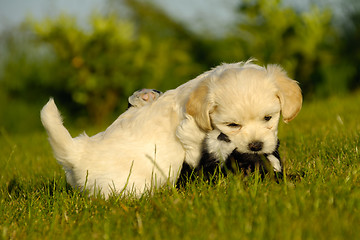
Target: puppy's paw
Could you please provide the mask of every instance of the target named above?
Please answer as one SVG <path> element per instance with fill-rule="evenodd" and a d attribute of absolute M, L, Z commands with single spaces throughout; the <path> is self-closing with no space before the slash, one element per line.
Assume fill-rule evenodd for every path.
<path fill-rule="evenodd" d="M 271 154 L 272 155 L 268 155 L 267 158 L 268 159 L 270 163 L 273 168 L 274 172 L 278 172 L 278 173 L 282 172 L 282 170 L 281 161 L 273 155 Z"/>
<path fill-rule="evenodd" d="M 143 106 L 148 103 L 150 103 L 154 101 L 159 98 L 162 94 L 163 93 L 159 91 L 154 89 L 142 89 L 133 93 L 133 95 L 128 98 L 129 106 L 130 107 L 139 107 Z"/>

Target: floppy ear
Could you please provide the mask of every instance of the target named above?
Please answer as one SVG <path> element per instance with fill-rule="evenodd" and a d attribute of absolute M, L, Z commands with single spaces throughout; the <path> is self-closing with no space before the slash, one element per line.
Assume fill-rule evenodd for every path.
<path fill-rule="evenodd" d="M 279 90 L 278 92 L 278 96 L 280 100 L 282 113 L 284 122 L 288 122 L 292 120 L 296 117 L 300 110 L 302 106 L 302 97 L 301 90 L 298 84 L 298 82 L 291 79 L 287 77 L 286 72 L 280 67 L 276 65 L 269 65 L 267 68 L 268 72 L 272 74 L 275 80 L 277 86 Z"/>
<path fill-rule="evenodd" d="M 210 102 L 209 101 L 208 97 L 209 91 L 209 87 L 207 84 L 208 81 L 205 78 L 199 85 L 190 95 L 187 103 L 186 104 L 186 112 L 194 118 L 198 126 L 205 131 L 209 131 L 213 129 L 211 125 L 210 114 L 211 109 L 212 107 Z"/>

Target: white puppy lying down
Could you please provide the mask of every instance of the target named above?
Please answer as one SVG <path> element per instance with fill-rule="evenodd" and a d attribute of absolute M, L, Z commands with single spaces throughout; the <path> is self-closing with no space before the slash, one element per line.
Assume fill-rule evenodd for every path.
<path fill-rule="evenodd" d="M 261 150 L 261 143 L 259 142 L 251 143 L 250 148 L 254 153 L 241 153 L 226 135 L 217 129 L 207 132 L 202 144 L 202 154 L 198 165 L 194 168 L 190 166 L 184 161 L 179 178 L 177 182 L 177 186 L 186 185 L 188 181 L 198 173 L 209 179 L 213 179 L 215 172 L 220 169 L 224 175 L 227 175 L 228 170 L 234 172 L 239 170 L 247 173 L 259 168 L 261 174 L 264 175 L 269 172 L 275 172 L 277 177 L 282 177 L 282 166 L 280 156 L 278 151 L 279 145 L 279 140 L 277 146 L 271 154 L 257 154 L 256 152 Z M 128 107 L 141 107 L 154 101 L 162 95 L 162 92 L 154 89 L 142 89 L 133 93 L 128 99 Z"/>
<path fill-rule="evenodd" d="M 265 68 L 248 62 L 231 64 L 224 64 L 197 77 L 173 90 L 167 91 L 155 101 L 140 108 L 131 108 L 122 114 L 104 131 L 89 138 L 85 133 L 73 139 L 62 123 L 61 116 L 52 98 L 41 111 L 41 120 L 49 136 L 49 140 L 56 158 L 65 170 L 68 183 L 72 186 L 83 190 L 85 186 L 92 194 L 99 191 L 106 196 L 115 193 L 127 194 L 132 193 L 140 197 L 145 191 L 168 184 L 175 184 L 184 161 L 192 167 L 197 167 L 201 156 L 202 144 L 207 132 L 217 130 L 227 135 L 235 148 L 244 153 L 254 153 L 254 148 L 250 146 L 256 142 L 261 144 L 261 149 L 255 149 L 257 154 L 273 153 L 277 144 L 277 127 L 281 112 L 285 122 L 292 120 L 301 109 L 302 101 L 301 91 L 296 81 L 289 79 L 281 68 L 275 65 L 269 65 Z"/>

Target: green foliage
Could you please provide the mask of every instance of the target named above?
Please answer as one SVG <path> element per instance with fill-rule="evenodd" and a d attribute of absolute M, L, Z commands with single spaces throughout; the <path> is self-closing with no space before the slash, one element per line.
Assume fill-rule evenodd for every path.
<path fill-rule="evenodd" d="M 55 20 L 47 20 L 41 23 L 34 23 L 33 27 L 39 40 L 50 45 L 57 58 L 59 75 L 49 80 L 49 84 L 54 84 L 60 87 L 62 91 L 71 93 L 72 100 L 79 104 L 86 106 L 92 118 L 97 122 L 112 110 L 118 103 L 118 95 L 125 95 L 129 93 L 129 89 L 124 89 L 125 87 L 132 88 L 137 87 L 136 82 L 138 76 L 139 64 L 136 64 L 136 58 L 129 58 L 136 50 L 134 39 L 134 28 L 131 23 L 118 21 L 113 15 L 105 18 L 98 16 L 93 16 L 91 20 L 91 29 L 87 31 L 79 28 L 76 24 L 75 20 L 65 16 L 63 16 Z"/>
<path fill-rule="evenodd" d="M 351 75 L 346 77 L 350 83 L 350 88 L 355 89 L 360 87 L 360 48 L 358 43 L 360 42 L 360 11 L 351 14 L 350 19 L 351 20 L 349 26 L 346 27 L 343 33 L 343 37 L 344 41 L 341 42 L 341 48 L 344 59 L 338 60 L 347 66 L 349 74 Z"/>
<path fill-rule="evenodd" d="M 120 95 L 123 101 L 137 89 L 144 87 L 160 88 L 159 83 L 167 81 L 171 83 L 163 85 L 174 86 L 187 76 L 186 74 L 192 73 L 192 63 L 189 55 L 175 38 L 164 39 L 159 45 L 146 33 L 136 33 L 136 26 L 128 20 L 121 20 L 114 15 L 103 17 L 95 14 L 91 19 L 90 30 L 82 29 L 75 25 L 75 20 L 65 16 L 55 20 L 32 24 L 35 32 L 41 42 L 50 44 L 58 61 L 58 69 L 62 73 L 55 79 L 49 79 L 52 84 L 58 82 L 57 86 L 63 86 L 62 91 L 71 93 L 72 99 L 77 103 L 86 106 L 90 116 L 98 122 L 108 115 L 119 103 Z"/>
<path fill-rule="evenodd" d="M 259 0 L 257 1 L 244 1 L 240 9 L 239 13 L 244 15 L 243 21 L 238 26 L 239 32 L 237 36 L 241 39 L 245 55 L 249 56 L 253 56 L 267 63 L 277 63 L 281 65 L 288 71 L 289 75 L 300 81 L 305 94 L 314 93 L 319 86 L 323 86 L 327 84 L 327 78 L 324 69 L 334 64 L 333 53 L 337 51 L 336 44 L 337 37 L 334 28 L 331 23 L 332 17 L 331 11 L 327 9 L 323 10 L 313 6 L 309 12 L 299 13 L 293 8 L 283 6 L 281 0 Z"/>
<path fill-rule="evenodd" d="M 285 181 L 278 183 L 267 178 L 261 182 L 256 174 L 246 177 L 239 175 L 231 175 L 212 184 L 200 180 L 189 184 L 186 188 L 178 190 L 171 187 L 165 187 L 151 195 L 146 195 L 139 199 L 115 196 L 106 201 L 100 198 L 90 198 L 66 185 L 64 172 L 56 162 L 46 138 L 46 133 L 42 131 L 25 135 L 10 135 L 5 131 L 0 132 L 0 236 L 4 239 L 101 239 L 105 238 L 116 239 L 353 239 L 359 239 L 360 233 L 357 229 L 360 219 L 360 178 L 359 153 L 360 125 L 358 119 L 360 112 L 360 93 L 345 97 L 337 97 L 305 104 L 299 116 L 289 124 L 280 124 L 279 132 L 281 141 L 280 153 L 286 164 L 287 174 L 300 174 L 295 178 L 289 178 Z"/>
<path fill-rule="evenodd" d="M 305 98 L 325 97 L 335 94 L 348 92 L 359 80 L 357 68 L 357 53 L 359 48 L 356 42 L 359 31 L 356 19 L 356 13 L 352 18 L 356 28 L 345 32 L 349 35 L 339 35 L 340 30 L 335 28 L 332 10 L 315 6 L 311 6 L 308 11 L 302 12 L 285 5 L 282 0 L 259 0 L 253 1 L 242 1 L 239 5 L 237 22 L 228 35 L 220 39 L 209 39 L 203 38 L 203 44 L 199 51 L 207 65 L 213 66 L 221 62 L 233 62 L 254 57 L 262 64 L 273 63 L 279 64 L 287 71 L 290 76 L 300 82 Z"/>
<path fill-rule="evenodd" d="M 69 103 L 69 109 L 74 109 L 73 103 L 86 108 L 92 120 L 96 123 L 102 123 L 116 107 L 121 106 L 123 111 L 127 104 L 127 99 L 135 90 L 146 87 L 150 88 L 165 89 L 174 88 L 204 70 L 199 65 L 193 61 L 188 44 L 175 36 L 176 32 L 169 31 L 166 38 L 162 38 L 153 31 L 143 31 L 141 24 L 135 24 L 136 21 L 121 19 L 115 14 L 104 16 L 95 13 L 91 18 L 88 28 L 83 28 L 77 25 L 75 18 L 65 15 L 60 16 L 56 19 L 48 19 L 38 22 L 33 21 L 25 26 L 31 37 L 29 47 L 35 46 L 37 50 L 41 50 L 44 54 L 33 53 L 24 51 L 10 56 L 4 68 L 2 83 L 11 96 L 27 95 L 35 95 L 26 93 L 27 89 L 37 90 L 42 94 L 52 95 L 64 103 Z M 138 21 L 151 23 L 152 17 Z M 147 8 L 147 13 L 151 12 L 151 8 Z M 21 63 L 22 69 L 17 71 Z M 14 48 L 14 52 L 20 52 Z"/>
<path fill-rule="evenodd" d="M 127 0 L 125 1 L 114 1 L 110 13 L 103 15 L 93 13 L 86 27 L 78 25 L 76 17 L 62 15 L 55 19 L 29 20 L 13 31 L 3 32 L 0 36 L 0 46 L 5 54 L 1 55 L 0 80 L 1 92 L 0 105 L 5 105 L 9 102 L 21 102 L 19 109 L 25 116 L 33 116 L 23 107 L 28 103 L 30 109 L 39 109 L 51 95 L 75 119 L 87 113 L 94 124 L 107 122 L 113 112 L 117 114 L 125 110 L 128 96 L 139 88 L 154 88 L 164 91 L 175 87 L 191 79 L 206 70 L 223 62 L 234 62 L 246 60 L 252 57 L 258 59 L 260 64 L 275 63 L 282 65 L 292 78 L 300 82 L 305 98 L 328 96 L 335 93 L 345 93 L 359 86 L 358 11 L 348 18 L 353 24 L 353 28 L 344 28 L 341 32 L 334 27 L 332 10 L 312 6 L 307 12 L 300 12 L 285 6 L 281 0 L 269 0 L 243 1 L 239 4 L 238 19 L 227 36 L 216 37 L 200 32 L 193 32 L 154 5 L 140 0 Z M 121 10 L 125 4 L 128 8 L 128 13 L 123 15 Z M 10 127 L 7 120 L 0 122 L 1 126 Z M 6 114 L 6 106 L 0 109 L 0 115 Z M 9 113 L 9 119 L 21 115 Z M 34 117 L 29 123 L 38 121 L 38 117 Z M 116 2 L 122 7 L 117 8 Z"/>

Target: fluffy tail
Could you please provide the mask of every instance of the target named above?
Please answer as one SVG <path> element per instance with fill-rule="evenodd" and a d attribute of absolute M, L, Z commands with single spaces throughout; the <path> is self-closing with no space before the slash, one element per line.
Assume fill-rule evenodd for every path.
<path fill-rule="evenodd" d="M 73 164 L 69 155 L 74 148 L 75 143 L 73 139 L 67 130 L 63 125 L 62 119 L 60 113 L 57 108 L 55 104 L 53 99 L 51 98 L 41 111 L 41 119 L 42 123 L 48 134 L 50 143 L 54 152 L 56 158 L 63 167 L 70 169 L 72 168 Z"/>

